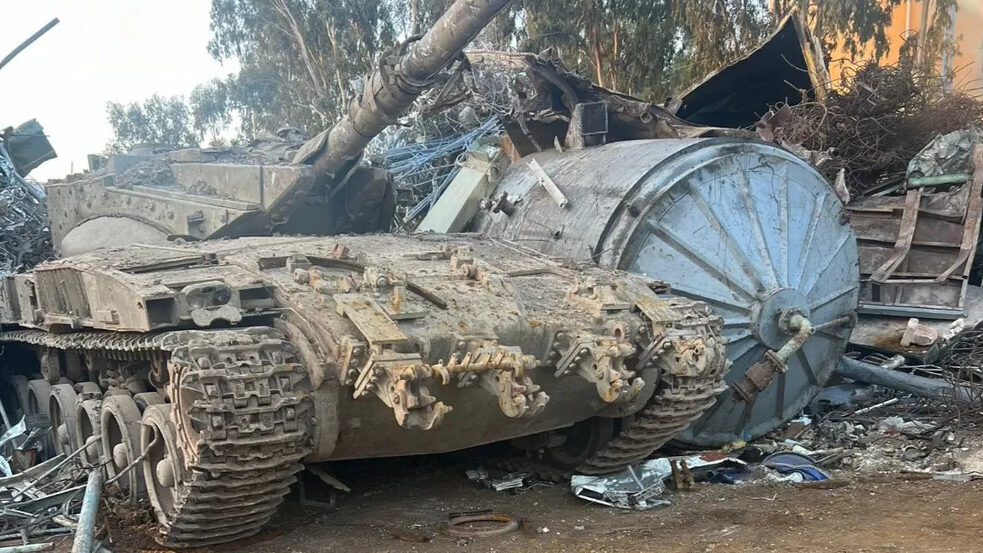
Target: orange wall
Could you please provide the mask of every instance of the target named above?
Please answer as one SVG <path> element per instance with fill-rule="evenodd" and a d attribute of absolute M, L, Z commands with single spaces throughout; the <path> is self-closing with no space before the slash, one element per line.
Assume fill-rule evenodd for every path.
<path fill-rule="evenodd" d="M 970 91 L 983 97 L 983 0 L 959 0 L 956 15 L 956 39 L 959 52 L 955 60 L 956 76 L 955 86 Z M 917 31 L 920 25 L 922 1 L 904 1 L 892 12 L 892 22 L 886 33 L 891 43 L 889 53 L 882 59 L 882 63 L 888 64 L 897 62 L 900 48 L 906 35 L 906 21 L 910 2 L 910 31 Z M 834 83 L 836 83 L 844 63 L 835 60 L 849 56 L 842 50 L 830 54 L 831 63 L 830 71 Z M 861 54 L 858 61 L 865 57 Z"/>

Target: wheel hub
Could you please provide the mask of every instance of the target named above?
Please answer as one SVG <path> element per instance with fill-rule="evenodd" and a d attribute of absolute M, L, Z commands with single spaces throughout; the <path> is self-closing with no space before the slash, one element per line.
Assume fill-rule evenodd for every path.
<path fill-rule="evenodd" d="M 113 461 L 117 469 L 120 470 L 124 469 L 129 463 L 129 456 L 126 445 L 122 443 L 118 443 L 113 448 L 112 455 L 113 453 Z"/>
<path fill-rule="evenodd" d="M 755 337 L 769 349 L 776 350 L 782 347 L 789 338 L 789 334 L 783 327 L 781 321 L 783 313 L 796 311 L 808 318 L 810 314 L 808 306 L 808 300 L 800 291 L 789 288 L 779 288 L 762 295 L 752 312 L 752 326 Z"/>
<path fill-rule="evenodd" d="M 174 470 L 170 456 L 164 456 L 166 457 L 157 463 L 155 469 L 157 479 L 160 484 L 169 488 L 174 487 L 175 483 Z"/>

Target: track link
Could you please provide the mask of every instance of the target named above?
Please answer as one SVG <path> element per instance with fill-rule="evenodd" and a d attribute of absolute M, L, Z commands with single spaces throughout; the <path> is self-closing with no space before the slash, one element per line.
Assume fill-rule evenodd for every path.
<path fill-rule="evenodd" d="M 181 477 L 170 506 L 154 505 L 160 525 L 159 544 L 174 548 L 198 547 L 236 540 L 256 534 L 274 513 L 302 468 L 300 461 L 311 452 L 311 428 L 313 406 L 310 398 L 311 384 L 291 345 L 268 331 L 226 332 L 219 341 L 212 337 L 196 337 L 172 350 L 168 366 L 170 374 L 169 395 L 174 403 L 169 413 L 183 464 Z"/>
<path fill-rule="evenodd" d="M 603 474 L 613 472 L 644 459 L 684 430 L 714 404 L 717 396 L 723 389 L 723 380 L 728 363 L 723 344 L 718 337 L 722 323 L 720 318 L 712 315 L 704 303 L 685 300 L 674 300 L 671 304 L 672 308 L 683 315 L 681 320 L 665 324 L 668 349 L 659 358 L 661 373 L 660 385 L 646 406 L 634 415 L 633 420 L 612 439 L 577 468 L 577 472 L 584 474 Z M 695 361 L 673 355 L 672 342 L 695 344 L 703 343 L 707 366 L 698 376 L 677 376 L 680 366 Z"/>
<path fill-rule="evenodd" d="M 155 417 L 159 428 L 167 432 L 176 466 L 173 485 L 164 493 L 150 494 L 160 527 L 157 542 L 168 548 L 200 547 L 233 541 L 256 534 L 275 512 L 303 467 L 299 462 L 311 452 L 311 427 L 313 416 L 310 381 L 291 344 L 270 327 L 227 330 L 194 330 L 133 334 L 94 331 L 54 334 L 32 329 L 0 332 L 0 341 L 17 342 L 56 349 L 114 353 L 148 358 L 162 356 L 168 359 L 167 405 L 151 405 L 144 415 L 144 424 Z M 153 467 L 144 471 L 148 486 L 154 485 Z"/>

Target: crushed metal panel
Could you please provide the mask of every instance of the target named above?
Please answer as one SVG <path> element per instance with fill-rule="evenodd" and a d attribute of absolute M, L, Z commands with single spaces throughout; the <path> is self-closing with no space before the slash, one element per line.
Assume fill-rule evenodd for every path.
<path fill-rule="evenodd" d="M 726 127 L 746 127 L 752 125 L 774 105 L 784 103 L 793 105 L 805 101 L 822 100 L 829 85 L 830 79 L 818 41 L 801 21 L 796 12 L 791 12 L 783 21 L 776 32 L 750 54 L 712 73 L 680 95 L 675 115 L 696 124 Z"/>
<path fill-rule="evenodd" d="M 509 138 L 519 156 L 551 150 L 563 141 L 568 148 L 577 147 L 582 136 L 570 142 L 571 121 L 580 106 L 588 105 L 597 126 L 588 126 L 588 132 L 597 132 L 589 142 L 594 144 L 653 138 L 687 138 L 709 136 L 751 136 L 749 132 L 739 129 L 696 125 L 672 114 L 669 110 L 638 98 L 599 86 L 566 68 L 561 60 L 540 54 L 477 50 L 467 52 L 468 61 L 474 66 L 491 66 L 511 71 L 522 70 L 533 84 L 520 91 L 525 96 L 513 110 L 513 115 L 502 122 Z M 601 115 L 606 117 L 604 124 L 600 124 Z M 574 128 L 572 134 L 577 135 L 578 129 Z"/>

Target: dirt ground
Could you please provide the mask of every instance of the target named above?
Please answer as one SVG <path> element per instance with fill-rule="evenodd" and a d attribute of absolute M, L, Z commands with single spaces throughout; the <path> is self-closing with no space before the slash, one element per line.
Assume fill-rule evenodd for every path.
<path fill-rule="evenodd" d="M 983 551 L 983 482 L 906 481 L 895 477 L 867 477 L 836 489 L 806 489 L 780 484 L 753 484 L 749 485 L 699 484 L 695 490 L 670 494 L 673 505 L 643 512 L 623 511 L 586 503 L 574 497 L 565 486 L 541 485 L 518 493 L 496 492 L 480 487 L 464 477 L 465 465 L 407 461 L 404 467 L 398 461 L 378 464 L 344 479 L 354 491 L 339 497 L 335 510 L 301 506 L 295 497 L 288 501 L 270 527 L 259 535 L 241 542 L 199 551 L 257 553 L 386 552 L 455 553 L 520 551 L 531 552 L 657 552 L 661 553 L 746 552 L 926 553 Z M 440 532 L 449 512 L 490 509 L 524 520 L 519 530 L 506 536 L 468 539 L 450 537 Z M 116 542 L 107 544 L 113 552 L 159 551 L 140 530 L 131 526 L 113 531 Z"/>

